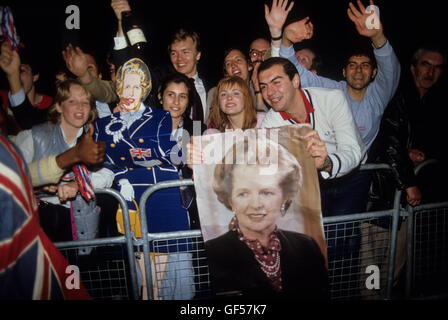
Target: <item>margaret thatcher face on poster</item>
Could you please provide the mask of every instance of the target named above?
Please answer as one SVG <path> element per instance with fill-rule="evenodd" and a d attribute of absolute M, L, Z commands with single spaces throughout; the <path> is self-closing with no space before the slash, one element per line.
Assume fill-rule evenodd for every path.
<path fill-rule="evenodd" d="M 234 213 L 241 231 L 245 237 L 259 240 L 263 243 L 275 229 L 277 217 L 285 214 L 292 201 L 297 195 L 301 181 L 301 169 L 299 164 L 292 154 L 283 147 L 270 140 L 262 141 L 258 140 L 254 141 L 245 139 L 240 146 L 236 143 L 227 153 L 222 162 L 215 167 L 214 178 L 214 190 L 218 197 L 218 200 Z M 232 164 L 229 158 L 237 154 L 237 150 L 244 150 L 244 158 L 246 163 Z M 252 151 L 260 148 L 249 148 L 249 143 L 254 143 L 268 149 L 262 156 L 257 152 Z"/>

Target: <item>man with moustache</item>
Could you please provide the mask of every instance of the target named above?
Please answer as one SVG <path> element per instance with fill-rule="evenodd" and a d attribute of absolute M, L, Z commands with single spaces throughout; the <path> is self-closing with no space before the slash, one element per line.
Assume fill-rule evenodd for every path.
<path fill-rule="evenodd" d="M 421 204 L 448 201 L 448 196 L 441 184 L 448 179 L 448 175 L 446 170 L 447 156 L 446 148 L 442 146 L 441 137 L 445 137 L 446 118 L 448 114 L 445 101 L 446 83 L 443 78 L 444 70 L 446 66 L 446 53 L 436 44 L 424 44 L 417 49 L 412 57 L 408 72 L 403 78 L 397 93 L 384 113 L 379 132 L 369 151 L 368 162 L 387 163 L 392 167 L 393 173 L 386 171 L 376 171 L 373 176 L 367 209 L 371 211 L 386 210 L 393 207 L 395 191 L 397 188 L 403 190 L 402 206 L 417 206 Z M 420 217 L 424 217 L 425 231 L 425 243 L 432 248 L 442 248 L 446 233 L 443 229 L 444 225 L 439 215 L 431 212 Z M 406 264 L 406 231 L 407 227 L 406 220 L 402 220 L 399 226 L 395 265 L 395 280 L 400 279 Z M 439 250 L 421 249 L 419 261 L 436 261 Z M 434 272 L 429 278 L 425 278 L 427 288 L 435 284 L 440 284 L 447 279 L 445 274 Z M 424 161 L 435 158 L 438 162 L 425 166 L 416 174 L 414 169 Z M 380 228 L 389 228 L 390 222 L 386 220 L 374 226 L 375 230 L 385 230 Z"/>
<path fill-rule="evenodd" d="M 390 163 L 392 167 L 397 169 L 398 187 L 405 190 L 407 203 L 413 206 L 425 203 L 446 200 L 447 197 L 435 181 L 444 181 L 445 174 L 444 165 L 447 161 L 446 147 L 441 149 L 439 137 L 445 136 L 445 122 L 447 118 L 447 112 L 444 102 L 444 90 L 446 86 L 443 75 L 446 64 L 446 55 L 441 48 L 433 44 L 426 44 L 419 47 L 413 55 L 408 75 L 404 78 L 396 95 L 387 108 L 383 117 L 380 131 L 369 153 L 369 162 L 383 162 Z M 390 205 L 393 200 L 386 197 L 386 193 L 390 190 L 384 183 L 379 183 L 382 187 L 387 189 L 371 195 L 371 201 L 378 200 L 374 202 L 375 209 L 381 202 L 381 207 Z M 423 168 L 416 177 L 414 167 L 429 159 L 436 159 L 440 163 Z M 384 181 L 384 176 L 380 181 Z"/>

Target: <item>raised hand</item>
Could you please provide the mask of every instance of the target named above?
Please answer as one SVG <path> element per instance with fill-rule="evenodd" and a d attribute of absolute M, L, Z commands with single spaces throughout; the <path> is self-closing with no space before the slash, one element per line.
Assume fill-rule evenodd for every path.
<path fill-rule="evenodd" d="M 9 40 L 3 42 L 1 46 L 0 62 L 0 66 L 5 73 L 8 81 L 11 93 L 14 94 L 21 90 L 22 86 L 20 79 L 20 68 L 21 62 L 20 57 L 17 51 L 13 50 L 9 41 Z"/>
<path fill-rule="evenodd" d="M 355 24 L 356 29 L 360 35 L 370 38 L 375 46 L 376 47 L 381 47 L 387 41 L 383 33 L 383 28 L 380 20 L 376 11 L 369 12 L 368 14 L 366 9 L 360 0 L 357 0 L 358 9 L 354 4 L 350 2 L 347 11 L 348 16 L 351 21 Z M 370 0 L 370 5 L 373 6 L 374 5 L 373 0 Z M 378 24 L 374 23 L 374 19 L 378 19 Z"/>
<path fill-rule="evenodd" d="M 122 12 L 128 11 L 132 11 L 131 10 L 130 6 L 127 0 L 111 0 L 111 5 L 112 9 L 113 9 L 118 21 L 118 32 L 117 36 L 121 37 L 124 36 L 123 30 L 122 27 L 122 21 L 121 23 L 122 17 Z"/>
<path fill-rule="evenodd" d="M 90 78 L 88 71 L 89 67 L 89 63 L 88 59 L 86 55 L 79 47 L 74 47 L 70 43 L 62 53 L 63 57 L 67 67 L 69 71 L 79 78 L 80 78 L 81 82 L 85 83 L 84 79 Z"/>
<path fill-rule="evenodd" d="M 265 7 L 265 19 L 269 27 L 270 32 L 272 37 L 277 37 L 281 36 L 283 27 L 289 13 L 295 3 L 291 1 L 288 7 L 288 0 L 273 0 L 272 5 L 270 11 L 268 5 L 265 4 L 264 9 Z"/>
<path fill-rule="evenodd" d="M 111 2 L 111 6 L 118 20 L 121 21 L 121 13 L 127 11 L 131 11 L 130 5 L 129 4 L 127 0 L 112 0 Z"/>
<path fill-rule="evenodd" d="M 288 46 L 288 41 L 292 43 L 298 43 L 304 40 L 310 39 L 313 35 L 314 27 L 309 18 L 307 17 L 303 19 L 290 24 L 286 27 L 284 32 L 283 39 L 284 45 Z"/>
<path fill-rule="evenodd" d="M 2 43 L 1 47 L 0 62 L 0 66 L 7 76 L 11 76 L 15 73 L 19 74 L 20 72 L 20 65 L 21 63 L 20 58 L 17 52 L 17 51 L 12 50 L 10 42 L 7 40 Z"/>

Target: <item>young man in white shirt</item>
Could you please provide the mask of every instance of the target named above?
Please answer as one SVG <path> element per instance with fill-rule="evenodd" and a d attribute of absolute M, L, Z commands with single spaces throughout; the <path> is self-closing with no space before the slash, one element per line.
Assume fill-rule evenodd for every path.
<path fill-rule="evenodd" d="M 341 90 L 318 88 L 309 88 L 303 91 L 300 87 L 300 78 L 296 68 L 291 62 L 283 58 L 271 58 L 261 64 L 259 71 L 260 88 L 264 99 L 272 108 L 263 122 L 262 127 L 275 127 L 297 123 L 310 123 L 314 131 L 308 137 L 308 149 L 315 160 L 316 167 L 321 173 L 322 179 L 329 179 L 343 176 L 358 166 L 364 156 L 365 148 L 347 102 Z"/>

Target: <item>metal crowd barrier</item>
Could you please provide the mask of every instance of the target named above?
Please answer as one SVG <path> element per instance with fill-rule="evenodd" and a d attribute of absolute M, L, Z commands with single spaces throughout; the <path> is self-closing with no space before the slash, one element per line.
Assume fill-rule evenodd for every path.
<path fill-rule="evenodd" d="M 364 299 L 377 298 L 390 299 L 392 295 L 392 290 L 394 275 L 395 256 L 389 252 L 395 252 L 397 237 L 396 237 L 400 216 L 400 202 L 401 192 L 395 195 L 395 205 L 393 209 L 385 211 L 371 212 L 327 218 L 323 219 L 327 243 L 345 241 L 351 238 L 358 238 L 360 248 L 356 254 L 350 252 L 338 260 L 329 260 L 329 270 L 331 290 L 330 294 L 332 299 Z M 146 216 L 141 214 L 141 222 L 146 274 L 146 286 L 151 289 L 149 293 L 149 299 L 175 299 L 180 286 L 184 285 L 190 288 L 186 292 L 179 290 L 180 297 L 191 299 L 211 298 L 210 279 L 200 230 L 174 232 L 153 234 L 147 234 Z M 146 203 L 150 196 L 161 189 L 193 185 L 193 180 L 178 180 L 162 182 L 148 188 L 142 196 L 139 206 L 142 212 L 146 212 Z M 183 252 L 182 258 L 176 257 L 171 261 L 169 256 L 164 256 L 158 260 L 150 255 L 149 251 L 150 243 L 155 244 L 154 250 L 160 246 L 171 254 L 178 253 L 175 248 L 185 244 L 186 239 L 195 245 L 188 250 Z M 380 289 L 368 290 L 364 287 L 367 279 L 366 268 L 372 265 L 376 265 L 380 272 Z M 387 165 L 364 165 L 361 170 L 387 170 L 391 168 Z M 181 266 L 177 270 L 176 265 Z M 168 240 L 172 241 L 167 245 Z"/>
<path fill-rule="evenodd" d="M 408 219 L 407 232 L 408 243 L 407 248 L 407 253 L 409 264 L 406 274 L 406 298 L 426 298 L 430 297 L 433 299 L 444 298 L 448 298 L 448 201 L 442 203 L 428 204 L 408 209 L 409 215 Z"/>
<path fill-rule="evenodd" d="M 125 236 L 76 241 L 59 242 L 55 244 L 71 265 L 75 265 L 79 269 L 81 281 L 92 299 L 119 299 L 117 300 L 129 299 L 133 300 L 139 298 L 139 292 L 134 252 L 134 236 L 131 230 L 127 203 L 118 191 L 108 188 L 106 189 L 95 189 L 95 194 L 107 194 L 113 196 L 120 204 L 123 210 L 123 216 L 125 232 Z M 87 254 L 84 252 L 86 248 L 93 249 Z"/>
<path fill-rule="evenodd" d="M 448 247 L 447 243 L 448 227 L 448 203 L 433 204 L 404 208 L 400 207 L 401 191 L 396 191 L 393 208 L 387 210 L 323 218 L 325 236 L 329 253 L 335 245 L 346 244 L 345 248 L 353 248 L 329 257 L 330 298 L 335 300 L 370 299 L 394 299 L 394 285 L 397 281 L 398 273 L 403 270 L 405 261 L 405 298 L 420 298 L 448 293 L 448 282 L 441 282 L 442 276 L 448 269 Z M 112 238 L 57 243 L 56 246 L 72 260 L 73 251 L 88 247 L 98 248 L 120 246 L 121 258 L 114 257 L 99 269 L 80 268 L 81 280 L 93 298 L 104 299 L 141 299 L 140 288 L 143 281 L 146 285 L 148 298 L 152 300 L 171 300 L 212 299 L 210 278 L 201 230 L 193 230 L 159 233 L 148 233 L 146 214 L 139 215 L 141 220 L 142 238 L 137 240 L 130 228 L 129 216 L 126 202 L 118 191 L 110 189 L 99 189 L 95 193 L 106 193 L 115 197 L 122 206 L 126 235 Z M 143 193 L 139 206 L 141 212 L 146 212 L 146 204 L 150 196 L 161 189 L 194 185 L 192 180 L 164 181 L 150 187 Z M 135 251 L 143 252 L 144 270 L 142 279 L 138 278 Z M 360 170 L 390 170 L 389 165 L 363 165 Z M 378 286 L 369 286 L 375 273 L 379 273 Z M 134 250 L 137 245 L 140 249 Z"/>
<path fill-rule="evenodd" d="M 406 276 L 405 297 L 419 299 L 448 299 L 448 202 L 436 203 L 424 204 L 419 206 L 413 207 L 408 206 L 407 211 L 408 222 L 407 227 L 407 257 L 409 262 L 406 271 Z M 428 159 L 415 167 L 414 171 L 417 176 L 426 167 L 439 164 L 438 160 L 432 159 Z"/>

